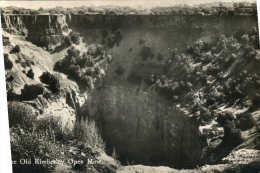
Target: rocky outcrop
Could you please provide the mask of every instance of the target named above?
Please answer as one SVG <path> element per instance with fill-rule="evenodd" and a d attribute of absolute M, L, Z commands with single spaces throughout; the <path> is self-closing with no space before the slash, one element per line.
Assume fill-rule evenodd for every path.
<path fill-rule="evenodd" d="M 62 41 L 63 37 L 63 32 L 67 32 L 68 30 L 67 24 L 66 24 L 64 15 L 54 14 L 50 15 L 46 14 L 38 15 L 25 15 L 17 14 L 19 15 L 13 14 L 3 14 L 1 15 L 2 21 L 1 19 L 3 30 L 13 34 L 17 34 L 26 36 L 28 40 L 37 45 L 43 47 L 50 48 L 58 44 Z"/>

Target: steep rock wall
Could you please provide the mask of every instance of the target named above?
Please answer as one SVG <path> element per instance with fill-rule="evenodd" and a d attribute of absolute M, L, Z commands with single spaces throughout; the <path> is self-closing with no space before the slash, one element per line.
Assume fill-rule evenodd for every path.
<path fill-rule="evenodd" d="M 176 47 L 180 53 L 187 48 L 187 46 L 200 39 L 207 41 L 215 39 L 218 34 L 223 34 L 230 35 L 237 31 L 242 30 L 246 32 L 251 32 L 252 28 L 257 26 L 257 16 L 199 16 L 177 15 L 81 15 L 71 14 L 66 16 L 66 21 L 70 28 L 81 33 L 87 43 L 107 43 L 107 39 L 113 35 L 115 30 L 120 29 L 122 37 L 118 45 L 111 47 L 107 46 L 107 50 L 114 58 L 114 59 L 107 71 L 107 76 L 104 82 L 108 84 L 114 84 L 127 80 L 133 71 L 142 78 L 146 78 L 153 71 L 158 74 L 162 74 L 165 73 L 165 61 L 171 54 L 171 50 Z M 140 53 L 144 46 L 149 47 L 153 56 L 144 61 Z M 120 66 L 124 69 L 124 74 L 120 75 L 115 74 L 115 70 Z M 158 56 L 160 53 L 163 58 L 162 60 L 158 60 Z M 171 73 L 177 73 L 174 69 L 170 69 Z M 107 35 L 108 36 L 104 37 L 104 30 Z M 145 42 L 140 43 L 140 39 Z"/>
<path fill-rule="evenodd" d="M 27 36 L 27 39 L 33 43 L 39 46 L 48 48 L 61 42 L 61 41 L 63 37 L 63 32 L 67 32 L 68 30 L 67 24 L 66 24 L 64 15 L 58 15 L 54 14 L 50 15 L 25 15 L 17 14 L 19 15 L 13 14 L 2 14 L 1 17 L 2 26 L 3 30 L 13 34 L 18 34 Z"/>
<path fill-rule="evenodd" d="M 202 148 L 202 143 L 196 123 L 191 120 L 180 110 L 176 107 L 171 107 L 167 101 L 153 96 L 143 91 L 138 91 L 118 86 L 110 86 L 96 89 L 89 96 L 86 104 L 88 112 L 83 115 L 87 114 L 96 121 L 103 138 L 105 141 L 107 146 L 108 152 L 112 152 L 114 148 L 119 155 L 119 159 L 124 163 L 129 163 L 151 165 L 169 165 L 175 167 L 193 167 L 198 163 Z"/>

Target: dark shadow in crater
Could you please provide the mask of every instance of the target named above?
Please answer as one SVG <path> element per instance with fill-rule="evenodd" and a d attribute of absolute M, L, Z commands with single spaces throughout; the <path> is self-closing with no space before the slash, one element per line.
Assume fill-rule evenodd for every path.
<path fill-rule="evenodd" d="M 122 164 L 139 164 L 155 166 L 170 166 L 176 168 L 192 168 L 198 165 L 202 149 L 203 141 L 200 135 L 197 124 L 189 118 L 178 108 L 170 106 L 170 103 L 163 99 L 161 99 L 142 91 L 130 90 L 126 88 L 118 86 L 108 86 L 106 87 L 98 88 L 91 93 L 85 106 L 85 111 L 83 114 L 88 115 L 88 118 L 94 119 L 107 146 L 107 153 L 111 155 L 114 149 L 115 149 Z"/>

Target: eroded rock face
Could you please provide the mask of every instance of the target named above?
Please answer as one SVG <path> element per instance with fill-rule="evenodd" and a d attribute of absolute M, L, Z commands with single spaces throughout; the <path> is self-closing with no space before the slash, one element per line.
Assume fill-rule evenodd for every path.
<path fill-rule="evenodd" d="M 185 115 L 182 111 L 175 107 L 170 107 L 169 103 L 163 99 L 157 98 L 145 92 L 133 90 L 116 86 L 106 86 L 108 87 L 98 89 L 91 94 L 86 104 L 89 110 L 88 114 L 94 119 L 95 119 L 108 148 L 108 152 L 112 152 L 114 148 L 119 155 L 120 160 L 124 163 L 130 162 L 128 163 L 151 165 L 168 165 L 176 167 L 191 167 L 196 165 L 201 153 L 202 143 L 196 124 Z"/>
<path fill-rule="evenodd" d="M 1 15 L 2 21 L 1 19 L 3 30 L 13 34 L 18 34 L 22 35 L 27 36 L 27 39 L 33 43 L 39 46 L 49 48 L 61 42 L 63 38 L 63 32 L 67 32 L 68 30 L 67 24 L 66 24 L 64 15 L 55 14 L 49 15 L 25 15 L 17 14 L 19 15 L 13 14 L 3 14 Z"/>

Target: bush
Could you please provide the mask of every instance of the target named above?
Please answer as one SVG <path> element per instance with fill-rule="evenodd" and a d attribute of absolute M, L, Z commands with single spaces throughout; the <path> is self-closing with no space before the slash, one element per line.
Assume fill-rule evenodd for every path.
<path fill-rule="evenodd" d="M 111 62 L 112 60 L 112 56 L 110 55 L 106 55 L 104 49 L 102 45 L 93 45 L 95 44 L 88 46 L 88 52 L 81 54 L 80 55 L 80 51 L 73 47 L 68 50 L 67 55 L 65 58 L 59 61 L 55 64 L 54 69 L 55 70 L 59 71 L 67 75 L 71 79 L 75 80 L 78 84 L 80 88 L 85 89 L 93 89 L 94 87 L 94 83 L 96 80 L 96 78 L 100 78 L 103 73 L 103 69 L 100 67 L 102 63 Z"/>
<path fill-rule="evenodd" d="M 88 55 L 94 56 L 103 54 L 104 49 L 102 45 L 91 44 L 90 46 L 89 44 L 88 51 Z"/>
<path fill-rule="evenodd" d="M 48 117 L 42 118 L 38 120 L 35 122 L 35 126 L 38 131 L 44 131 L 49 134 L 53 135 L 54 138 L 59 141 L 64 142 L 74 139 L 73 138 L 72 130 L 71 130 L 66 126 L 62 126 L 62 123 L 60 119 L 61 118 L 49 116 Z"/>
<path fill-rule="evenodd" d="M 9 54 L 4 54 L 4 60 L 5 70 L 8 70 L 12 69 L 13 65 L 12 61 L 9 59 Z"/>
<path fill-rule="evenodd" d="M 79 34 L 73 33 L 70 34 L 71 40 L 71 42 L 77 45 L 80 43 L 80 39 Z"/>
<path fill-rule="evenodd" d="M 64 37 L 64 42 L 68 47 L 72 45 L 73 44 L 79 45 L 80 43 L 80 38 L 78 33 L 72 33 L 74 32 L 71 33 L 68 35 Z"/>
<path fill-rule="evenodd" d="M 7 73 L 6 76 L 6 81 L 11 82 L 14 80 L 14 76 Z"/>
<path fill-rule="evenodd" d="M 107 62 L 110 62 L 108 63 L 112 62 L 113 58 L 111 55 L 107 55 Z"/>
<path fill-rule="evenodd" d="M 241 114 L 240 114 L 237 116 L 238 122 L 237 124 L 238 128 L 242 130 L 243 131 L 247 130 L 254 127 L 256 123 L 256 122 L 252 116 L 252 114 L 248 113 L 243 113 Z"/>
<path fill-rule="evenodd" d="M 34 79 L 34 73 L 32 69 L 30 69 L 26 74 L 26 76 L 32 79 Z"/>
<path fill-rule="evenodd" d="M 25 84 L 24 88 L 21 91 L 21 96 L 22 100 L 32 100 L 37 98 L 37 96 L 43 94 L 44 90 L 44 86 L 40 84 L 32 85 Z"/>
<path fill-rule="evenodd" d="M 53 92 L 55 93 L 60 91 L 60 82 L 58 78 L 52 74 L 48 72 L 44 72 L 40 77 L 40 80 L 41 82 L 46 84 L 49 85 L 49 89 Z"/>
<path fill-rule="evenodd" d="M 18 169 L 19 173 L 22 169 L 25 172 L 48 172 L 54 168 L 55 164 L 46 164 L 34 165 L 34 159 L 40 159 L 44 160 L 49 159 L 49 160 L 62 159 L 65 153 L 60 146 L 59 141 L 66 145 L 66 143 L 73 137 L 71 129 L 70 131 L 66 128 L 62 128 L 61 123 L 58 118 L 48 117 L 37 120 L 35 119 L 26 119 L 29 117 L 24 115 L 22 120 L 30 124 L 21 124 L 11 127 L 10 131 L 11 135 L 11 144 L 12 156 L 14 160 L 19 160 L 25 158 L 32 159 L 32 164 L 28 165 L 22 165 L 20 164 L 14 165 L 14 170 Z M 23 107 L 18 106 L 20 107 L 18 114 L 24 114 L 26 115 L 33 112 L 29 110 L 27 112 L 23 112 Z"/>
<path fill-rule="evenodd" d="M 85 122 L 76 122 L 74 129 L 74 136 L 78 141 L 83 143 L 85 146 L 86 147 L 96 148 L 100 148 L 104 150 L 105 149 L 105 145 L 100 135 L 96 126 L 95 122 L 93 121 L 86 120 Z"/>
<path fill-rule="evenodd" d="M 80 83 L 85 86 L 89 89 L 91 90 L 94 89 L 94 79 L 90 76 L 86 75 L 82 77 L 81 76 Z"/>
<path fill-rule="evenodd" d="M 68 47 L 72 45 L 72 42 L 70 37 L 68 36 L 67 35 L 64 39 L 64 42 Z"/>
<path fill-rule="evenodd" d="M 241 38 L 241 43 L 244 44 L 248 44 L 250 40 L 248 34 L 244 34 Z"/>
<path fill-rule="evenodd" d="M 56 142 L 55 144 L 55 139 L 50 135 L 52 134 L 48 134 L 44 131 L 39 131 L 32 127 L 32 130 L 24 129 L 19 127 L 15 127 L 10 129 L 11 137 L 11 141 L 10 139 L 11 145 L 12 159 L 14 160 L 18 160 L 26 158 L 31 158 L 32 160 L 32 164 L 18 164 L 13 165 L 14 172 L 18 171 L 18 172 L 22 171 L 27 172 L 49 172 L 56 165 L 52 164 L 33 164 L 34 163 L 34 159 L 51 160 L 59 159 L 58 155 L 62 152 L 60 147 Z"/>
<path fill-rule="evenodd" d="M 13 89 L 8 89 L 7 94 L 7 101 L 10 101 L 19 100 L 20 96 L 21 95 L 19 95 L 15 93 L 14 93 Z"/>
<path fill-rule="evenodd" d="M 34 123 L 36 119 L 37 113 L 36 115 L 36 110 L 31 106 L 25 103 L 19 102 L 8 102 L 8 109 L 9 121 L 9 125 L 10 127 L 17 126 L 22 126 L 29 129 L 30 128 L 31 128 Z"/>
<path fill-rule="evenodd" d="M 19 53 L 21 51 L 21 47 L 18 45 L 17 45 L 12 49 L 12 53 Z"/>
<path fill-rule="evenodd" d="M 80 53 L 81 52 L 74 47 L 71 47 L 73 48 L 68 49 L 67 53 L 69 57 L 75 57 L 75 58 L 79 56 Z"/>
<path fill-rule="evenodd" d="M 240 130 L 237 125 L 237 121 L 235 116 L 234 114 L 230 112 L 225 112 L 227 113 L 222 113 L 218 115 L 217 120 L 218 124 L 224 128 L 224 136 L 223 140 L 226 141 L 233 141 L 229 144 L 231 145 L 235 145 L 233 146 L 240 144 L 242 140 L 241 138 L 241 134 Z"/>
<path fill-rule="evenodd" d="M 20 124 L 12 126 L 10 130 L 11 136 L 11 142 L 12 156 L 14 160 L 19 160 L 25 158 L 32 159 L 32 164 L 28 165 L 24 165 L 20 164 L 13 165 L 14 170 L 18 171 L 29 172 L 52 172 L 56 164 L 42 164 L 38 165 L 33 163 L 34 159 L 50 160 L 71 158 L 75 160 L 80 159 L 85 159 L 89 157 L 93 157 L 96 153 L 93 152 L 93 149 L 98 148 L 103 150 L 105 149 L 105 145 L 98 131 L 94 121 L 75 122 L 74 128 L 70 129 L 66 126 L 62 126 L 62 123 L 59 118 L 51 117 L 47 117 L 39 119 L 33 119 L 31 122 L 31 119 L 27 119 L 29 116 L 24 116 L 23 121 L 30 123 L 28 124 L 21 124 L 19 120 Z M 30 115 L 33 111 L 29 110 L 24 113 L 23 111 L 28 109 L 22 109 L 24 107 L 18 106 L 19 110 L 13 113 L 17 116 L 21 114 Z M 80 153 L 69 153 L 68 148 L 72 146 L 76 148 L 88 155 L 83 157 Z"/>

